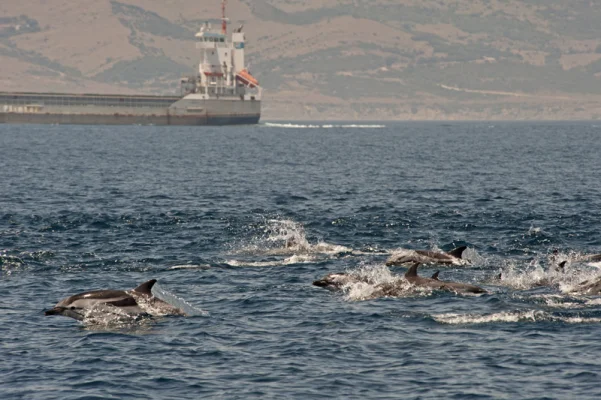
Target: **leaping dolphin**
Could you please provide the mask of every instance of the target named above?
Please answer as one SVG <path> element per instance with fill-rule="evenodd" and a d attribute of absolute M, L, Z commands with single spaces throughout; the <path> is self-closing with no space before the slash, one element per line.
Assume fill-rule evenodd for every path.
<path fill-rule="evenodd" d="M 404 275 L 406 280 L 416 286 L 422 287 L 426 287 L 437 290 L 444 290 L 459 293 L 488 293 L 485 289 L 474 285 L 447 281 L 442 281 L 438 279 L 438 271 L 430 278 L 426 278 L 418 276 L 417 269 L 420 263 L 415 262 Z"/>
<path fill-rule="evenodd" d="M 51 309 L 45 311 L 45 315 L 60 315 L 73 318 L 80 321 L 84 319 L 87 310 L 99 308 L 100 309 L 114 307 L 119 309 L 127 314 L 132 316 L 143 315 L 148 315 L 144 309 L 140 307 L 140 302 L 144 305 L 148 305 L 150 309 L 155 309 L 162 314 L 182 315 L 186 315 L 183 311 L 154 296 L 151 291 L 152 288 L 157 281 L 153 279 L 140 285 L 132 290 L 97 290 L 80 293 L 66 298 L 60 301 Z"/>
<path fill-rule="evenodd" d="M 448 252 L 441 252 L 425 250 L 408 250 L 398 254 L 392 254 L 386 262 L 386 266 L 397 266 L 409 263 L 431 264 L 462 265 L 466 263 L 466 261 L 462 259 L 462 253 L 466 250 L 467 246 L 460 246 Z"/>

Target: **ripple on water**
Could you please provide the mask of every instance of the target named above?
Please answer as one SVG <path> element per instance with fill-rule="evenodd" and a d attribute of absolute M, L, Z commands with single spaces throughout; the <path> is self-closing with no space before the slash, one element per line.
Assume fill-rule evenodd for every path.
<path fill-rule="evenodd" d="M 0 385 L 3 399 L 42 398 L 462 398 L 598 398 L 601 317 L 600 298 L 572 291 L 581 283 L 598 275 L 598 265 L 582 257 L 601 252 L 597 225 L 601 217 L 598 182 L 601 171 L 601 145 L 590 123 L 384 123 L 330 123 L 316 122 L 235 127 L 137 127 L 0 125 L 0 289 L 3 294 L 0 304 Z M 114 324 L 83 324 L 67 318 L 44 317 L 43 311 L 70 294 L 101 288 L 126 289 L 152 278 L 158 279 L 157 295 L 187 311 L 188 318 L 161 316 Z M 416 290 L 401 283 L 405 268 L 384 266 L 389 254 L 400 249 L 448 249 L 464 244 L 469 265 L 440 267 L 443 279 L 486 286 L 490 294 L 479 297 Z M 310 284 L 331 272 L 345 272 L 362 278 L 336 294 Z M 397 295 L 373 296 L 377 286 L 400 283 Z M 555 269 L 561 259 L 566 261 L 564 273 Z M 439 268 L 423 268 L 426 277 Z"/>

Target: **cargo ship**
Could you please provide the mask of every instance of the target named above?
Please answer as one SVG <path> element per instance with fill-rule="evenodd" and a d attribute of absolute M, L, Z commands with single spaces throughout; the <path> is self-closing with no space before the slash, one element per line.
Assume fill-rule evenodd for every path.
<path fill-rule="evenodd" d="M 213 30 L 210 23 L 205 23 L 196 34 L 196 48 L 200 53 L 198 73 L 181 79 L 181 90 L 179 96 L 100 94 L 49 93 L 0 92 L 0 123 L 68 124 L 147 125 L 212 125 L 257 124 L 260 118 L 262 89 L 257 79 L 245 68 L 245 35 L 242 31 L 242 26 L 227 36 L 227 19 L 225 15 L 226 0 L 222 0 L 222 19 L 221 29 Z"/>

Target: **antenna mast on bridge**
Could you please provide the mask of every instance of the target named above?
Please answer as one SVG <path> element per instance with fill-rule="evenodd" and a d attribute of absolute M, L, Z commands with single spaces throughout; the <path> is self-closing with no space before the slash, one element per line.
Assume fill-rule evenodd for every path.
<path fill-rule="evenodd" d="M 222 34 L 224 34 L 224 36 L 227 32 L 227 25 L 226 10 L 227 0 L 222 0 Z"/>

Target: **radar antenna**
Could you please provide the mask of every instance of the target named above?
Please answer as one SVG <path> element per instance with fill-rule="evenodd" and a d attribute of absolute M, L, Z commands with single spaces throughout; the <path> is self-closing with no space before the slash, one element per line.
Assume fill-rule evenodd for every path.
<path fill-rule="evenodd" d="M 222 0 L 222 34 L 226 35 L 227 31 L 227 25 L 226 10 L 227 0 Z"/>

